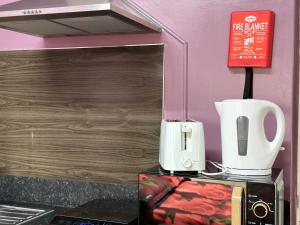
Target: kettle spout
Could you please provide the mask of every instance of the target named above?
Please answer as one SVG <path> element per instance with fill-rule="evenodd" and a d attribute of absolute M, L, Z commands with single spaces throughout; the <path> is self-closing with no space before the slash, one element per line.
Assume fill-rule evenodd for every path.
<path fill-rule="evenodd" d="M 217 111 L 219 115 L 220 116 L 221 116 L 222 110 L 222 102 L 215 102 L 215 106 Z"/>

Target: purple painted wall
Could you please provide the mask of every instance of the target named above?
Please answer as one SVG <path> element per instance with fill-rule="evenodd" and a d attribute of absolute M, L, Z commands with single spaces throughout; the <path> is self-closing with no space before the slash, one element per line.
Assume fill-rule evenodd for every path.
<path fill-rule="evenodd" d="M 275 37 L 274 41 L 273 64 L 271 69 L 255 69 L 254 92 L 254 98 L 271 100 L 281 106 L 286 116 L 286 136 L 284 144 L 286 150 L 280 153 L 276 165 L 285 168 L 286 196 L 295 206 L 296 162 L 296 148 L 293 144 L 296 138 L 293 133 L 293 116 L 293 110 L 298 108 L 293 103 L 297 90 L 294 90 L 294 85 L 295 31 L 295 18 L 296 0 L 285 1 L 279 0 L 229 0 L 225 1 L 215 0 L 187 0 L 183 1 L 163 0 L 135 0 L 139 5 L 164 24 L 169 27 L 189 43 L 188 86 L 188 92 L 184 91 L 182 72 L 183 68 L 182 61 L 183 46 L 166 34 L 126 35 L 106 35 L 102 36 L 53 38 L 44 39 L 2 30 L 0 30 L 0 50 L 17 49 L 50 48 L 96 46 L 132 44 L 148 44 L 162 42 L 166 43 L 165 70 L 165 117 L 172 119 L 179 119 L 184 117 L 184 102 L 186 93 L 188 97 L 188 118 L 203 121 L 205 126 L 207 155 L 209 159 L 220 160 L 221 151 L 219 118 L 214 107 L 214 102 L 224 99 L 241 97 L 244 82 L 243 69 L 227 69 L 228 36 L 230 12 L 236 10 L 244 10 L 267 9 L 273 10 L 276 14 Z M 2 0 L 1 4 L 16 1 L 14 0 Z M 291 224 L 295 224 L 294 209 L 292 219 Z M 268 128 L 272 127 L 269 123 Z"/>

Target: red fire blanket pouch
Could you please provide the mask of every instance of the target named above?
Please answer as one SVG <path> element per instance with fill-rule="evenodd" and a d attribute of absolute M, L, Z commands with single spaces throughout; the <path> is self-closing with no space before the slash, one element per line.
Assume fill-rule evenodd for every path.
<path fill-rule="evenodd" d="M 263 68 L 271 66 L 272 58 L 272 50 L 274 27 L 275 16 L 274 12 L 270 11 L 243 11 L 239 12 L 234 12 L 231 14 L 230 37 L 229 51 L 228 58 L 228 67 L 261 67 Z"/>

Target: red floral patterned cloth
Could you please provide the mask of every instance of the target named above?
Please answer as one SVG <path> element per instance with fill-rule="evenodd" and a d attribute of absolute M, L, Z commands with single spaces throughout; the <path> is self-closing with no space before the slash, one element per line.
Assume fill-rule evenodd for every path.
<path fill-rule="evenodd" d="M 171 191 L 179 185 L 184 179 L 183 177 L 163 176 L 147 175 L 143 174 L 139 174 L 139 199 L 145 201 L 150 203 L 148 204 L 154 204 L 161 200 L 164 197 Z"/>
<path fill-rule="evenodd" d="M 231 207 L 232 187 L 230 186 L 219 184 L 191 181 L 185 181 L 176 188 L 174 193 L 169 196 L 166 200 L 162 202 L 158 208 L 153 209 L 153 220 L 155 224 L 180 225 L 227 225 L 231 224 Z"/>

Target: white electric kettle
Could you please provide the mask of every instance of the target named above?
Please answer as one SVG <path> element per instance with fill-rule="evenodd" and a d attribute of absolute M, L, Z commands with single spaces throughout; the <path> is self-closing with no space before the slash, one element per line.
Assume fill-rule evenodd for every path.
<path fill-rule="evenodd" d="M 285 119 L 282 110 L 275 104 L 269 101 L 253 99 L 237 99 L 235 100 L 225 100 L 221 102 L 215 102 L 216 109 L 221 118 L 222 159 L 222 163 L 229 173 L 243 175 L 270 175 L 273 164 L 280 149 L 285 135 Z M 275 115 L 277 123 L 277 132 L 273 141 L 270 142 L 266 137 L 264 126 L 264 119 L 269 112 L 273 112 Z"/>

